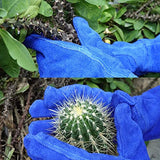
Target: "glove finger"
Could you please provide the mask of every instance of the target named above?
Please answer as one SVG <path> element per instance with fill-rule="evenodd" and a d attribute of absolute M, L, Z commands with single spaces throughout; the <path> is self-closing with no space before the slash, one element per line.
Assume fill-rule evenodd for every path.
<path fill-rule="evenodd" d="M 82 45 L 86 46 L 89 45 L 96 47 L 98 47 L 98 45 L 96 44 L 100 43 L 104 43 L 98 33 L 95 31 L 90 27 L 89 28 L 88 22 L 84 19 L 80 17 L 74 17 L 73 22 L 75 30 L 77 31 L 78 37 Z"/>
<path fill-rule="evenodd" d="M 149 160 L 149 159 L 146 148 L 143 138 L 142 132 L 136 122 L 132 120 L 131 115 L 131 111 L 129 105 L 125 103 L 122 103 L 118 105 L 115 110 L 115 123 L 117 130 L 117 137 L 118 145 L 117 149 L 119 154 L 125 158 L 127 158 L 133 160 Z"/>
<path fill-rule="evenodd" d="M 117 107 L 116 106 L 121 103 L 126 103 L 131 106 L 134 106 L 135 104 L 134 98 L 133 98 L 128 94 L 127 93 L 120 90 L 118 90 L 114 92 L 112 98 L 111 102 L 111 106 Z"/>
<path fill-rule="evenodd" d="M 52 117 L 52 113 L 50 109 L 52 108 L 50 108 L 44 104 L 44 100 L 37 100 L 33 102 L 33 103 L 30 107 L 29 111 L 30 115 L 34 118 L 45 117 Z"/>
<path fill-rule="evenodd" d="M 33 121 L 29 126 L 29 133 L 33 135 L 35 135 L 40 132 L 42 132 L 46 134 L 52 134 L 55 129 L 54 126 L 54 119 L 50 120 L 41 120 Z"/>
<path fill-rule="evenodd" d="M 27 152 L 31 158 L 33 157 L 41 160 L 96 160 L 120 160 L 122 159 L 114 156 L 113 156 L 102 154 L 92 153 L 88 153 L 88 152 L 84 150 L 73 146 L 58 140 L 54 137 L 47 135 L 41 132 L 36 135 L 28 134 L 24 139 L 24 143 L 25 147 L 27 150 Z"/>
<path fill-rule="evenodd" d="M 68 100 L 74 101 L 72 100 L 76 98 L 85 99 L 89 99 L 93 101 L 93 102 L 102 103 L 103 103 L 104 106 L 106 106 L 110 103 L 112 95 L 112 93 L 110 92 L 104 92 L 103 90 L 96 88 L 90 88 L 89 86 L 85 85 L 73 84 L 75 85 L 71 85 L 63 87 L 59 89 L 49 86 L 46 88 L 44 96 L 44 100 L 36 100 L 31 106 L 29 111 L 32 117 L 36 118 L 39 117 L 50 117 L 55 115 L 52 110 L 57 110 L 57 105 L 61 105 L 60 106 L 66 101 L 70 101 Z"/>

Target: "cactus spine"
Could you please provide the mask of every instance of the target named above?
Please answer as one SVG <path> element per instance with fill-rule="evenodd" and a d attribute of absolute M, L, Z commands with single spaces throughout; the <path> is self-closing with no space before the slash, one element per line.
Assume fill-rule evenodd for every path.
<path fill-rule="evenodd" d="M 111 113 L 107 109 L 102 103 L 98 103 L 88 98 L 89 99 L 80 98 L 76 98 L 74 99 L 65 101 L 61 106 L 58 106 L 58 110 L 52 112 L 56 112 L 56 116 L 53 123 L 55 128 L 56 128 L 54 132 L 54 136 L 58 139 L 65 142 L 77 147 L 82 148 L 92 153 L 94 152 L 99 153 L 110 154 L 115 155 L 116 153 L 116 146 L 114 143 L 116 134 L 116 130 L 114 124 L 114 122 L 112 117 L 110 117 Z"/>

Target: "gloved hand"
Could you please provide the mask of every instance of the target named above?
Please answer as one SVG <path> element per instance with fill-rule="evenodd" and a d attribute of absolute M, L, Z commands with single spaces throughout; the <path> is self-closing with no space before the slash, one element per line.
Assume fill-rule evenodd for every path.
<path fill-rule="evenodd" d="M 116 42 L 111 45 L 103 42 L 98 34 L 93 30 L 89 26 L 86 20 L 77 16 L 73 20 L 74 26 L 76 30 L 82 45 L 78 45 L 73 43 L 60 41 L 50 40 L 34 34 L 27 37 L 24 43 L 27 47 L 37 50 L 37 60 L 39 68 L 40 77 L 136 77 L 136 75 L 140 75 L 149 72 L 160 72 L 160 36 L 156 38 L 151 40 L 145 39 L 139 40 L 134 43 Z"/>
<path fill-rule="evenodd" d="M 33 34 L 26 38 L 26 39 L 24 43 L 27 47 L 31 48 L 37 51 L 37 60 L 40 76 L 41 77 L 136 77 L 133 73 L 124 67 L 120 61 L 116 58 L 106 53 L 109 51 L 104 51 L 99 49 L 95 46 L 86 47 L 85 45 L 78 45 L 73 43 L 53 40 L 46 39 L 39 35 L 38 35 Z M 76 28 L 81 22 L 83 27 L 83 23 L 88 23 L 83 19 L 78 17 L 74 19 L 74 24 Z M 87 28 L 81 28 L 81 30 L 86 30 L 87 34 L 85 35 L 88 40 L 88 38 L 87 37 L 90 31 L 97 35 L 101 41 L 102 41 L 100 37 L 99 37 L 97 33 L 87 26 Z"/>
<path fill-rule="evenodd" d="M 142 131 L 145 142 L 146 141 L 158 138 L 160 138 L 160 86 L 158 86 L 145 92 L 141 95 L 132 97 L 130 96 L 126 93 L 122 91 L 115 91 L 112 97 L 111 106 L 112 106 L 116 107 L 117 105 L 126 103 L 127 104 L 131 107 L 132 118 L 140 127 Z"/>
<path fill-rule="evenodd" d="M 84 150 L 63 142 L 50 135 L 49 135 L 54 129 L 51 123 L 54 120 L 41 120 L 32 122 L 29 127 L 29 133 L 24 139 L 24 144 L 28 154 L 33 160 L 96 160 L 149 160 L 144 141 L 143 140 L 143 136 L 141 131 L 138 125 L 132 120 L 131 116 L 131 112 L 130 108 L 128 104 L 123 104 L 123 103 L 116 106 L 114 114 L 115 124 L 117 131 L 117 150 L 119 154 L 118 156 L 115 156 L 97 153 L 89 153 Z M 56 89 L 52 87 L 48 87 L 45 92 L 44 100 L 36 100 L 30 108 L 30 113 L 32 117 L 50 117 L 54 114 L 48 109 L 56 110 L 56 104 L 61 104 L 64 100 L 78 96 L 82 97 L 86 97 L 93 98 L 94 101 L 101 102 L 105 105 L 109 104 L 111 100 L 112 93 L 103 91 L 99 89 L 95 88 L 91 88 L 87 86 L 81 85 L 72 85 Z M 52 128 L 52 131 L 48 130 Z"/>
<path fill-rule="evenodd" d="M 118 59 L 125 67 L 127 69 L 139 76 L 145 73 L 152 72 L 160 72 L 160 35 L 158 36 L 154 39 L 141 39 L 133 43 L 121 42 L 115 42 L 111 45 L 103 42 L 98 34 L 89 27 L 87 21 L 79 17 L 75 17 L 73 23 L 74 21 L 74 26 L 77 32 L 80 41 L 82 45 L 88 48 L 92 47 L 100 49 L 104 54 L 105 55 L 107 54 Z M 125 77 L 125 76 L 126 75 L 122 76 Z"/>

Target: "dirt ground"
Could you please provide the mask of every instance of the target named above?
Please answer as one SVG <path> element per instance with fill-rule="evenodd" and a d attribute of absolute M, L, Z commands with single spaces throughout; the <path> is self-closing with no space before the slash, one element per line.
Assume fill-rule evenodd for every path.
<path fill-rule="evenodd" d="M 7 78 L 2 78 L 0 81 L 1 90 L 3 87 L 4 96 L 0 102 L 0 159 L 8 160 L 9 154 L 13 153 L 11 160 L 21 160 L 30 159 L 27 154 L 23 144 L 23 138 L 27 135 L 28 131 L 28 126 L 34 119 L 31 118 L 28 112 L 30 105 L 37 99 L 43 99 L 44 89 L 49 85 L 53 86 L 57 88 L 68 85 L 76 83 L 76 81 L 72 79 L 66 78 L 43 79 L 21 78 L 17 79 Z M 145 91 L 156 86 L 160 85 L 160 78 L 139 78 L 137 79 L 133 79 L 133 90 L 131 95 L 139 95 Z"/>

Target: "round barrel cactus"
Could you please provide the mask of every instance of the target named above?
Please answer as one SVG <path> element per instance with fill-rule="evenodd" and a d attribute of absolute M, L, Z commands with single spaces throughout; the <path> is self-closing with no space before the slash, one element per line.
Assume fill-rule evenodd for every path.
<path fill-rule="evenodd" d="M 115 155 L 117 154 L 115 142 L 116 140 L 116 131 L 113 117 L 111 117 L 111 113 L 107 108 L 107 106 L 103 106 L 103 104 L 98 102 L 98 103 L 93 100 L 88 98 L 84 99 L 85 98 L 76 97 L 78 98 L 71 99 L 66 101 L 62 104 L 57 106 L 57 110 L 56 111 L 54 110 L 56 117 L 55 115 L 53 123 L 55 128 L 54 133 L 53 133 L 55 137 L 62 141 L 70 144 L 77 147 L 82 148 L 88 151 L 89 152 L 94 153 L 92 152 L 101 153 Z"/>

